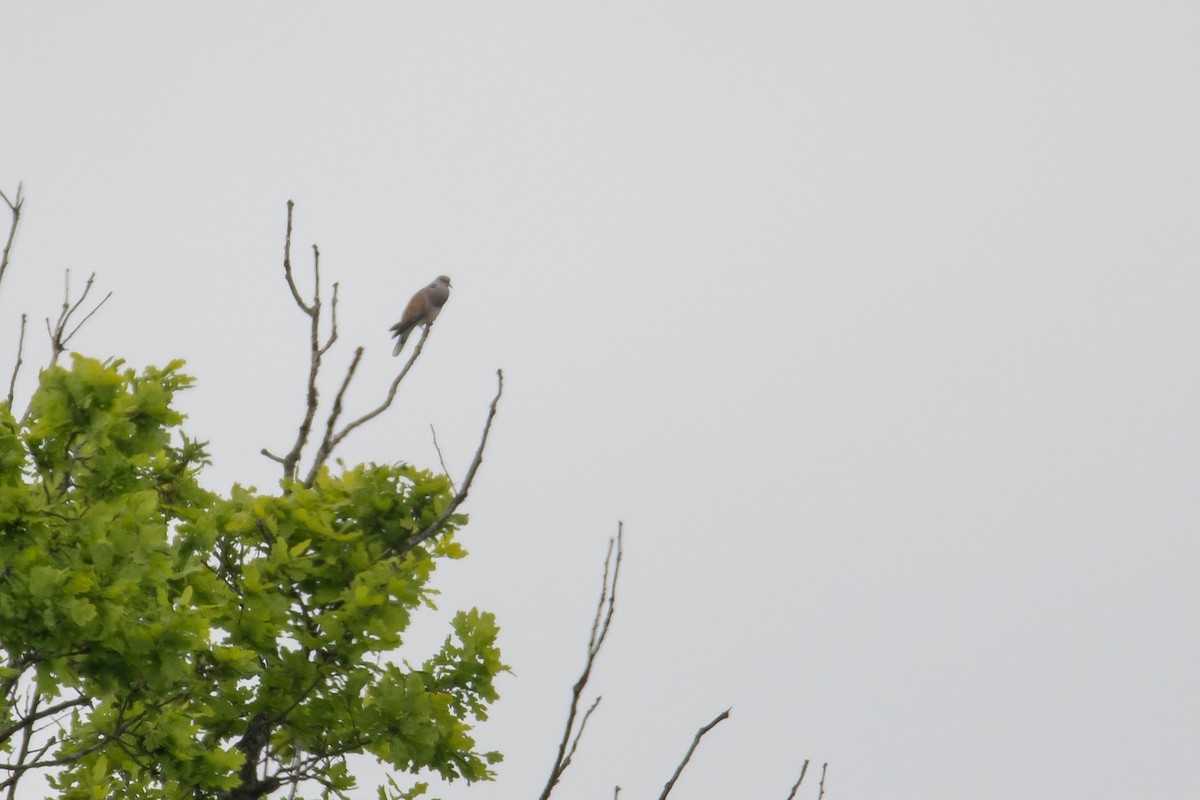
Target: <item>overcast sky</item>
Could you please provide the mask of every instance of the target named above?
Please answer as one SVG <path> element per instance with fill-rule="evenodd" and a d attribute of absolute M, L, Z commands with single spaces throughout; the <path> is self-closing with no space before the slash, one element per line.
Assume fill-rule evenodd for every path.
<path fill-rule="evenodd" d="M 200 385 L 183 400 L 192 434 L 212 441 L 208 485 L 274 487 L 277 469 L 258 449 L 286 450 L 302 412 L 306 330 L 280 269 L 286 200 L 296 201 L 295 262 L 308 282 L 308 245 L 320 243 L 324 277 L 341 282 L 341 346 L 330 358 L 330 388 L 357 343 L 367 346 L 350 413 L 377 404 L 396 368 L 387 331 L 415 289 L 444 272 L 456 287 L 418 363 L 388 415 L 346 440 L 344 458 L 437 465 L 430 423 L 457 478 L 466 470 L 501 366 L 507 388 L 462 539 L 472 557 L 440 568 L 441 614 L 420 625 L 404 655 L 418 661 L 440 640 L 453 610 L 478 606 L 498 613 L 509 675 L 480 744 L 506 753 L 496 784 L 434 791 L 448 800 L 535 798 L 546 778 L 590 625 L 607 537 L 626 521 L 626 564 L 614 630 L 594 681 L 604 699 L 556 798 L 655 798 L 699 726 L 730 705 L 733 716 L 706 737 L 672 798 L 785 798 L 805 758 L 829 763 L 827 798 L 1179 798 L 1200 796 L 1200 545 L 1197 540 L 1200 433 L 1200 7 L 1193 2 L 706 2 L 462 2 L 458 3 L 8 3 L 0 15 L 0 189 L 26 182 L 26 213 L 0 299 L 0 362 L 12 364 L 19 314 L 56 314 L 64 268 L 115 295 L 74 342 L 81 352 L 147 364 L 183 356 Z M 29 393 L 45 337 L 31 341 L 20 391 Z M 812 769 L 799 796 L 817 797 Z"/>

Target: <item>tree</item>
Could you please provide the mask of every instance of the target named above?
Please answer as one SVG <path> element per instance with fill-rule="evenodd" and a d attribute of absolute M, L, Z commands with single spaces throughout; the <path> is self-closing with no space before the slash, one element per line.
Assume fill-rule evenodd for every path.
<path fill-rule="evenodd" d="M 318 376 L 338 337 L 336 282 L 324 324 L 319 249 L 313 245 L 313 294 L 306 299 L 294 280 L 291 256 L 293 204 L 289 201 L 283 260 L 285 281 L 297 306 L 309 321 L 306 402 L 295 440 L 283 456 L 261 450 L 282 468 L 277 493 L 233 486 L 227 496 L 204 488 L 197 478 L 210 460 L 204 443 L 188 436 L 173 400 L 194 384 L 179 361 L 135 371 L 116 358 L 102 361 L 74 353 L 59 363 L 74 335 L 108 297 L 77 319 L 94 284 L 94 274 L 73 302 L 68 284 L 57 320 L 46 320 L 51 355 L 23 412 L 17 417 L 15 386 L 22 365 L 27 317 L 23 314 L 8 395 L 0 404 L 0 791 L 10 800 L 30 774 L 42 773 L 63 800 L 111 797 L 152 800 L 255 800 L 289 788 L 289 800 L 310 789 L 323 798 L 344 797 L 356 784 L 346 758 L 363 753 L 410 777 L 377 788 L 381 800 L 418 797 L 428 786 L 416 778 L 428 770 L 447 780 L 491 780 L 500 753 L 478 751 L 471 732 L 497 698 L 494 681 L 503 670 L 494 616 L 476 609 L 457 613 L 442 648 L 415 667 L 394 658 L 414 614 L 433 605 L 431 578 L 439 561 L 467 555 L 454 536 L 468 521 L 460 511 L 478 471 L 504 385 L 501 371 L 473 461 L 457 488 L 448 476 L 401 463 L 328 467 L 333 452 L 348 435 L 388 410 L 427 342 L 428 326 L 378 406 L 343 424 L 344 398 L 365 352 L 357 347 L 321 426 Z M 580 704 L 613 620 L 622 558 L 623 530 L 609 544 L 583 670 L 572 689 L 565 729 L 540 800 L 549 800 L 573 760 L 599 697 L 581 714 Z M 659 797 L 666 800 L 705 735 L 731 715 L 728 709 L 700 728 Z M 24 203 L 20 187 L 12 201 L 0 192 L 12 215 L 0 260 L 2 284 Z M 806 759 L 787 799 L 795 797 L 810 764 Z M 817 798 L 824 796 L 825 764 Z"/>
<path fill-rule="evenodd" d="M 0 406 L 0 789 L 11 800 L 30 773 L 42 772 L 64 800 L 104 797 L 251 800 L 287 787 L 338 798 L 356 783 L 345 762 L 350 754 L 370 754 L 400 773 L 434 772 L 446 779 L 486 780 L 500 754 L 478 751 L 471 731 L 497 697 L 493 679 L 505 668 L 496 644 L 497 626 L 492 614 L 473 609 L 456 614 L 442 649 L 415 667 L 383 657 L 398 648 L 413 615 L 434 602 L 430 579 L 439 561 L 466 555 L 453 536 L 468 520 L 458 511 L 480 462 L 500 392 L 493 400 L 475 460 L 457 493 L 448 477 L 405 464 L 365 464 L 330 470 L 326 461 L 346 434 L 388 408 L 400 382 L 420 355 L 421 340 L 380 407 L 339 429 L 343 396 L 364 351 L 356 351 L 303 480 L 296 478 L 317 414 L 316 375 L 336 337 L 336 285 L 329 336 L 322 342 L 319 255 L 314 246 L 314 297 L 302 299 L 292 278 L 290 255 L 292 208 L 289 202 L 284 274 L 297 304 L 311 319 L 311 362 L 307 407 L 293 448 L 278 460 L 284 473 L 277 493 L 262 493 L 235 485 L 226 496 L 203 488 L 197 478 L 209 460 L 203 443 L 187 436 L 172 401 L 194 383 L 179 361 L 139 370 L 74 354 L 59 364 L 87 291 L 73 304 L 68 293 L 57 325 L 47 324 L 53 354 L 22 414 L 17 415 L 13 389 L 24 343 L 25 318 L 8 397 Z M 8 206 L 13 219 L 0 261 L 0 279 L 7 268 L 23 200 L 20 189 Z M 425 784 L 389 781 L 380 798 L 416 797 Z"/>

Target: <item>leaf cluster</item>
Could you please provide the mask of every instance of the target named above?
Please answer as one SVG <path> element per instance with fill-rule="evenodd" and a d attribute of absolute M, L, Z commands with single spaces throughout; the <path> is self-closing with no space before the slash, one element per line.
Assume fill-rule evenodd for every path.
<path fill-rule="evenodd" d="M 446 779 L 487 780 L 500 754 L 478 750 L 471 731 L 497 697 L 493 681 L 502 670 L 494 617 L 477 609 L 458 613 L 442 649 L 414 668 L 387 657 L 399 648 L 414 613 L 434 603 L 430 580 L 438 560 L 465 556 L 453 535 L 468 519 L 460 513 L 446 518 L 442 535 L 412 548 L 405 545 L 447 511 L 454 496 L 448 479 L 408 465 L 367 465 L 320 471 L 309 485 L 286 480 L 274 495 L 236 486 L 226 496 L 203 488 L 197 477 L 208 459 L 204 444 L 185 436 L 173 396 L 193 384 L 179 362 L 139 371 L 74 355 L 69 365 L 45 369 L 23 420 L 0 406 L 0 790 L 40 768 L 65 800 L 106 797 L 246 799 L 265 796 L 289 784 L 325 797 L 342 797 L 356 783 L 345 761 L 352 754 L 370 754 L 400 773 L 433 772 Z M 424 785 L 404 791 L 392 780 L 380 797 L 413 797 Z"/>

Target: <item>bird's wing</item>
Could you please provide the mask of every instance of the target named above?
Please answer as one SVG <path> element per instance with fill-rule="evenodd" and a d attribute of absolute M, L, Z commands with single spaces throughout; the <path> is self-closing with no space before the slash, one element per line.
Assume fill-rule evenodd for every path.
<path fill-rule="evenodd" d="M 429 307 L 429 302 L 424 291 L 420 291 L 412 297 L 404 311 L 401 320 L 391 328 L 395 335 L 400 335 L 418 325 L 425 316 Z"/>

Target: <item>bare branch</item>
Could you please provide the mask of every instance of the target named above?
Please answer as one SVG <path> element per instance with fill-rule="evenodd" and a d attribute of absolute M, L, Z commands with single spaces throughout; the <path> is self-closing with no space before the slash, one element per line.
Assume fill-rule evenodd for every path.
<path fill-rule="evenodd" d="M 702 737 L 718 724 L 729 717 L 731 709 L 727 709 L 706 725 L 700 728 L 697 732 L 690 747 L 673 775 L 665 785 L 659 800 L 665 800 L 691 758 Z"/>
<path fill-rule="evenodd" d="M 604 567 L 601 592 L 589 640 L 584 669 L 572 689 L 572 695 L 564 732 L 550 776 L 538 800 L 547 800 L 562 777 L 574 754 L 588 718 L 600 701 L 599 696 L 585 714 L 572 742 L 572 737 L 581 697 L 588 682 L 597 657 L 609 631 L 615 609 L 616 591 L 623 551 L 623 523 L 619 523 L 617 536 L 609 541 Z"/>
<path fill-rule="evenodd" d="M 328 458 L 335 444 L 335 437 L 334 433 L 337 421 L 342 412 L 344 396 L 356 372 L 358 366 L 365 351 L 360 345 L 356 350 L 353 358 L 335 398 L 334 405 L 327 419 L 326 429 L 308 474 L 305 480 L 305 485 L 311 486 L 315 480 L 320 468 Z"/>
<path fill-rule="evenodd" d="M 325 437 L 316 454 L 305 483 L 310 486 L 322 465 L 326 462 L 333 451 L 345 438 L 349 433 L 387 410 L 394 400 L 400 384 L 407 375 L 421 353 L 431 327 L 426 325 L 419 341 L 412 354 L 399 373 L 393 380 L 386 398 L 378 407 L 349 423 L 335 435 Z"/>
<path fill-rule="evenodd" d="M 439 458 L 439 462 L 446 477 L 450 480 L 452 489 L 457 493 L 457 486 L 451 476 L 444 459 L 443 454 L 437 439 L 436 432 L 431 422 L 430 427 L 434 446 Z"/>
<path fill-rule="evenodd" d="M 331 304 L 331 329 L 329 338 L 326 342 L 320 349 L 320 354 L 323 355 L 329 351 L 338 338 L 337 317 L 337 306 L 339 287 L 339 283 L 335 282 L 333 285 L 333 294 Z M 320 257 L 315 244 L 314 249 L 315 257 Z"/>
<path fill-rule="evenodd" d="M 794 800 L 797 792 L 806 774 L 809 764 L 809 759 L 805 759 L 798 779 L 792 787 L 790 792 L 786 800 Z"/>
<path fill-rule="evenodd" d="M 11 221 L 5 245 L 0 255 L 0 283 L 9 264 L 9 258 L 24 201 L 23 192 L 23 183 L 19 183 L 15 197 L 15 201 L 10 200 L 1 190 L 0 196 L 9 207 L 11 215 Z"/>
<path fill-rule="evenodd" d="M 825 789 L 825 781 L 828 762 L 824 762 L 822 768 L 822 773 L 819 785 L 819 793 L 818 800 L 822 800 Z"/>
<path fill-rule="evenodd" d="M 80 329 L 112 295 L 111 291 L 86 314 L 70 332 L 66 334 L 66 329 L 72 318 L 84 303 L 93 286 L 96 275 L 94 272 L 90 275 L 79 298 L 72 304 L 70 299 L 69 268 L 64 275 L 64 298 L 60 314 L 52 328 L 48 317 L 45 321 L 51 344 L 52 350 L 51 365 L 57 363 L 58 358 L 66 349 L 68 343 Z"/>
<path fill-rule="evenodd" d="M 482 462 L 484 450 L 503 390 L 503 370 L 497 369 L 498 386 L 497 391 L 490 405 L 489 411 L 475 456 L 464 478 L 462 487 L 441 515 L 422 532 L 408 540 L 398 553 L 401 558 L 420 544 L 437 535 L 450 517 L 466 499 L 477 471 Z"/>
<path fill-rule="evenodd" d="M 307 314 L 312 315 L 312 310 L 303 300 L 297 288 L 293 277 L 290 258 L 292 231 L 292 223 L 294 202 L 290 199 L 287 203 L 287 219 L 284 260 L 285 277 L 294 299 L 298 306 Z"/>
<path fill-rule="evenodd" d="M 565 771 L 572 761 L 580 740 L 584 732 L 587 723 L 591 716 L 602 700 L 602 696 L 597 696 L 594 701 L 585 713 L 580 723 L 578 730 L 562 763 L 562 771 Z"/>
<path fill-rule="evenodd" d="M 113 292 L 109 291 L 106 295 L 72 330 L 62 341 L 64 347 L 78 331 L 99 309 L 107 300 L 111 298 Z M 91 282 L 90 278 L 88 285 L 90 288 Z M 79 306 L 76 303 L 76 308 Z"/>
<path fill-rule="evenodd" d="M 23 362 L 23 344 L 25 335 L 27 320 L 27 314 L 22 313 L 18 348 L 16 360 L 10 380 L 9 388 L 6 400 L 8 406 L 11 412 L 14 400 L 15 386 L 19 371 Z"/>
<path fill-rule="evenodd" d="M 23 717 L 20 722 L 15 723 L 0 731 L 0 742 L 3 742 L 24 728 L 31 728 L 35 722 L 46 717 L 51 716 L 71 707 L 92 704 L 91 697 L 81 696 L 48 707 L 39 711 L 36 707 L 31 709 L 30 713 Z"/>
<path fill-rule="evenodd" d="M 321 306 L 320 295 L 319 248 L 315 243 L 312 247 L 314 256 L 313 270 L 315 275 L 312 304 L 304 302 L 296 286 L 292 271 L 290 257 L 293 211 L 294 203 L 289 200 L 287 206 L 287 225 L 284 260 L 285 276 L 290 290 L 299 308 L 310 320 L 309 348 L 310 356 L 305 412 L 293 446 L 283 458 L 282 463 L 285 478 L 295 477 L 296 468 L 308 439 L 318 407 L 319 398 L 317 382 L 323 356 L 337 337 L 336 328 L 331 331 L 329 342 L 323 347 L 320 342 L 320 314 Z"/>

